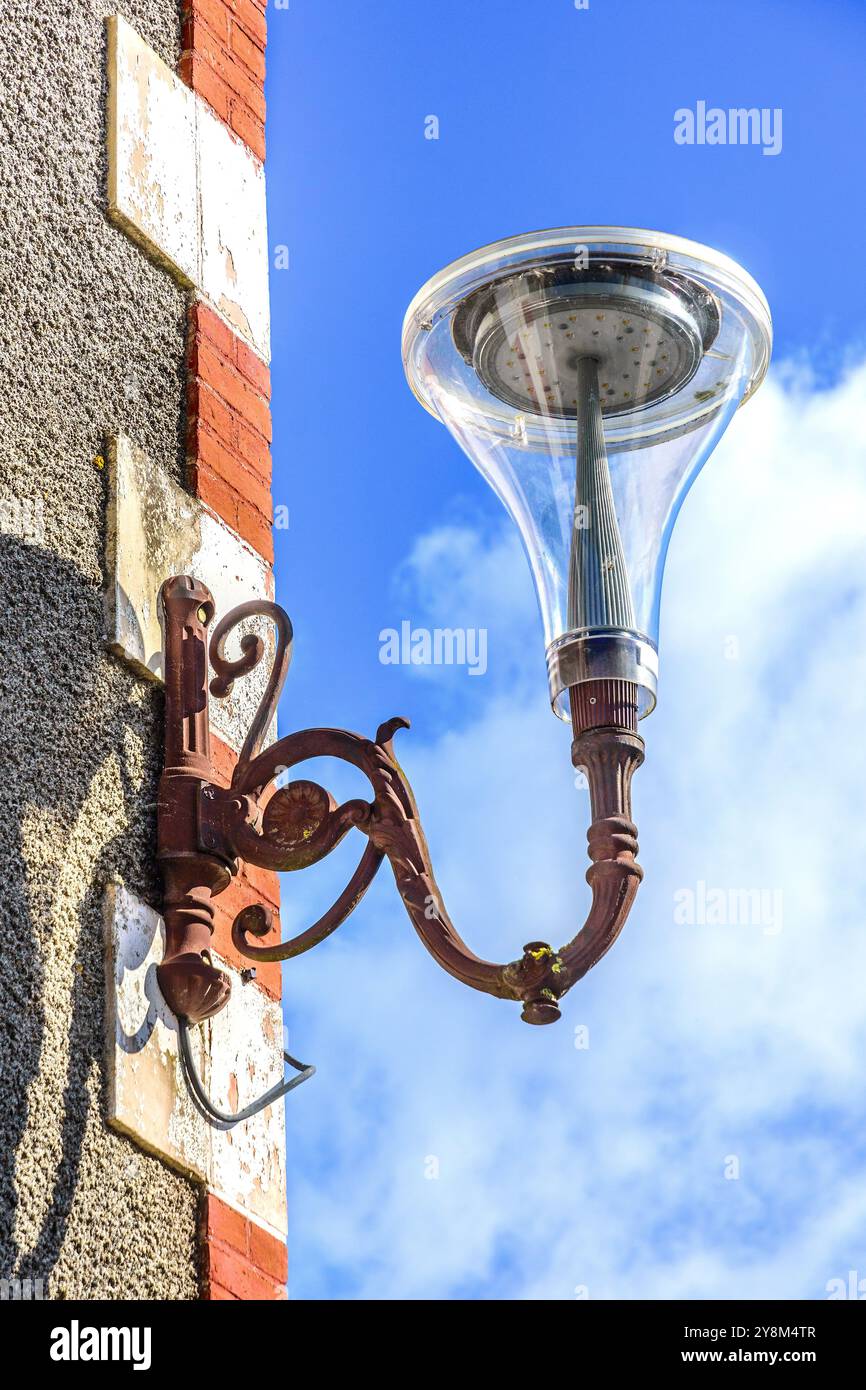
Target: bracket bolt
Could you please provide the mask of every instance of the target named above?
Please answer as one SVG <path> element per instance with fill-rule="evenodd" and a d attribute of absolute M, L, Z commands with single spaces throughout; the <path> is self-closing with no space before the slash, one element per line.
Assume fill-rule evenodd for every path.
<path fill-rule="evenodd" d="M 246 968 L 241 971 L 241 979 L 244 984 L 247 984 L 256 978 L 256 967 L 251 968 Z"/>

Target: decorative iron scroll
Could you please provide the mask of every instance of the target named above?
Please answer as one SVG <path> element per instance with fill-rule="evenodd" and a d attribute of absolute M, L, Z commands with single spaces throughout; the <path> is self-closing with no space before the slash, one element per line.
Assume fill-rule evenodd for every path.
<path fill-rule="evenodd" d="M 319 728 L 289 734 L 263 749 L 291 661 L 292 627 L 286 614 L 276 603 L 252 601 L 233 610 L 219 622 L 210 639 L 211 695 L 222 698 L 264 659 L 265 643 L 250 632 L 241 638 L 241 657 L 231 661 L 225 654 L 226 639 L 243 622 L 260 616 L 276 624 L 276 652 L 264 693 L 227 790 L 213 784 L 207 737 L 207 693 L 204 656 L 205 630 L 213 615 L 213 601 L 207 590 L 184 576 L 166 581 L 162 592 L 166 624 L 166 764 L 160 795 L 160 855 L 166 880 L 167 950 L 159 975 L 163 993 L 174 992 L 192 1021 L 218 1011 L 228 998 L 212 978 L 201 927 L 212 928 L 212 898 L 225 888 L 242 861 L 272 870 L 295 871 L 320 861 L 355 827 L 368 838 L 360 862 L 337 900 L 317 922 L 292 939 L 270 947 L 254 943 L 269 932 L 272 918 L 264 906 L 247 907 L 234 920 L 232 935 L 237 950 L 252 961 L 284 961 L 311 949 L 338 928 L 360 901 L 386 857 L 408 915 L 427 950 L 450 975 L 477 990 L 522 1003 L 522 1018 L 537 1025 L 559 1018 L 558 1000 L 610 949 L 625 922 L 643 873 L 636 861 L 636 828 L 629 815 L 632 771 L 643 761 L 643 742 L 633 729 L 615 723 L 579 731 L 572 748 L 574 765 L 586 771 L 594 817 L 588 833 L 592 898 L 588 919 L 574 938 L 557 951 L 543 941 L 530 941 L 519 958 L 501 965 L 477 957 L 454 929 L 435 880 L 426 840 L 411 787 L 397 760 L 392 740 L 409 722 L 397 716 L 381 724 L 373 740 L 342 730 Z M 295 766 L 318 757 L 335 757 L 358 768 L 371 784 L 372 801 L 350 800 L 339 806 L 329 792 L 314 781 L 298 780 L 273 789 L 274 780 Z M 184 674 L 169 676 L 169 661 L 179 662 Z M 196 868 L 206 887 L 192 884 Z"/>

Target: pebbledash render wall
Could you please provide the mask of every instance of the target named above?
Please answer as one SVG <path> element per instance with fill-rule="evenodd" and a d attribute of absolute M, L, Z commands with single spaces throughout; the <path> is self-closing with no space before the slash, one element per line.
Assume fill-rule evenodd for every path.
<path fill-rule="evenodd" d="M 173 1073 L 154 1113 L 124 1116 L 114 1035 L 121 1009 L 107 958 L 106 901 L 131 903 L 136 921 L 158 920 L 161 890 L 155 860 L 155 820 L 162 733 L 158 663 L 142 664 L 111 628 L 112 568 L 128 539 L 117 522 L 120 459 L 133 458 L 149 480 L 181 500 L 179 516 L 225 528 L 228 549 L 270 586 L 271 538 L 266 234 L 263 205 L 265 0 L 122 0 L 84 0 L 48 7 L 7 0 L 0 53 L 0 163 L 4 232 L 0 245 L 0 336 L 5 372 L 0 401 L 0 739 L 2 746 L 3 949 L 0 953 L 0 1281 L 0 1295 L 32 1291 L 48 1298 L 280 1298 L 285 1296 L 284 1153 L 273 1127 L 246 1152 L 243 1137 L 180 1136 L 172 1128 L 180 1081 Z M 227 931 L 238 908 L 259 899 L 277 904 L 276 878 L 258 873 L 235 883 L 219 905 L 213 950 L 236 968 Z M 261 1003 L 248 1014 L 277 1027 L 280 971 L 271 968 L 249 986 Z M 186 181 L 162 167 L 191 137 L 194 147 L 192 218 Z M 240 232 L 230 226 L 233 208 L 214 206 L 228 167 L 243 215 Z M 239 739 L 215 738 L 218 776 L 228 776 Z M 137 191 L 156 171 L 156 199 L 136 206 Z M 171 1029 L 150 1021 L 163 1064 Z M 173 112 L 183 109 L 190 128 L 172 135 Z M 138 114 L 123 83 L 140 82 Z M 253 1170 L 265 1163 L 270 1187 Z"/>

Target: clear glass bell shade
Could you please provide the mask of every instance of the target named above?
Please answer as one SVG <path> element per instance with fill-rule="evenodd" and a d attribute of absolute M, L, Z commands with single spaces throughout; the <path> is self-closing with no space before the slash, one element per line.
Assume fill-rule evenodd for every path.
<path fill-rule="evenodd" d="M 635 683 L 640 714 L 650 713 L 656 700 L 660 595 L 665 557 L 676 516 L 689 487 L 737 410 L 765 376 L 771 349 L 771 320 L 765 297 L 749 275 L 725 256 L 679 237 L 622 228 L 574 227 L 536 233 L 495 243 L 457 261 L 428 282 L 411 303 L 403 326 L 403 359 L 408 381 L 421 403 L 447 427 L 502 501 L 518 526 L 533 574 L 543 620 L 551 698 L 556 714 L 569 718 L 568 687 L 609 677 Z"/>

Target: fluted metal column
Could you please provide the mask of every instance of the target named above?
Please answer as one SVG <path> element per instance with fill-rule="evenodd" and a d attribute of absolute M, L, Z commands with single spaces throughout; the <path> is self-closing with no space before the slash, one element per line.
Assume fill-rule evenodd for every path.
<path fill-rule="evenodd" d="M 633 628 L 635 624 L 627 571 L 615 510 L 609 469 L 604 442 L 597 361 L 587 356 L 577 363 L 577 432 L 575 506 L 569 568 L 568 629 L 599 628 Z"/>

